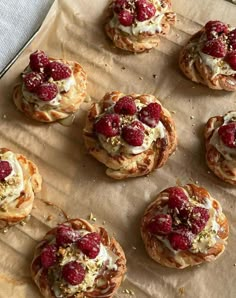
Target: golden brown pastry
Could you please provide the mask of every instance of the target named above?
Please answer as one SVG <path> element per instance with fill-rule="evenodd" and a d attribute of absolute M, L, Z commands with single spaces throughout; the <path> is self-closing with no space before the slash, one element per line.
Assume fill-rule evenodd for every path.
<path fill-rule="evenodd" d="M 39 244 L 36 249 L 31 267 L 32 275 L 34 280 L 44 297 L 49 298 L 61 297 L 65 298 L 100 297 L 108 298 L 113 296 L 120 284 L 126 271 L 126 259 L 122 248 L 114 238 L 109 236 L 104 228 L 93 225 L 82 219 L 75 219 L 64 223 L 49 231 L 44 238 Z"/>
<path fill-rule="evenodd" d="M 236 29 L 219 21 L 209 21 L 200 31 L 193 35 L 181 51 L 179 61 L 180 68 L 187 77 L 194 82 L 201 83 L 208 86 L 209 88 L 214 89 L 230 91 L 236 91 Z"/>
<path fill-rule="evenodd" d="M 206 189 L 192 184 L 188 184 L 180 187 L 171 187 L 162 191 L 157 197 L 155 201 L 148 206 L 142 219 L 141 228 L 141 233 L 147 252 L 152 259 L 164 266 L 180 269 L 206 262 L 212 262 L 221 255 L 224 251 L 229 232 L 228 222 L 222 211 L 220 204 L 210 195 Z"/>
<path fill-rule="evenodd" d="M 41 187 L 42 179 L 37 167 L 33 162 L 27 159 L 23 155 L 14 153 L 6 148 L 0 148 L 0 227 L 12 225 L 22 220 L 27 217 L 30 213 L 33 205 L 35 193 L 40 191 Z"/>
<path fill-rule="evenodd" d="M 84 134 L 85 144 L 90 154 L 107 166 L 106 174 L 115 179 L 121 179 L 145 175 L 149 173 L 155 169 L 163 166 L 176 147 L 177 142 L 175 126 L 170 114 L 153 95 L 146 95 L 132 94 L 126 95 L 117 91 L 106 94 L 102 100 L 98 103 L 93 104 L 88 114 Z"/>
<path fill-rule="evenodd" d="M 175 24 L 176 15 L 172 12 L 170 0 L 113 0 L 110 5 L 108 12 L 109 16 L 105 28 L 106 33 L 111 39 L 116 47 L 133 52 L 142 52 L 158 46 L 160 40 L 158 36 L 164 36 L 170 31 L 170 25 Z"/>
<path fill-rule="evenodd" d="M 222 116 L 216 116 L 209 119 L 205 127 L 205 135 L 206 157 L 206 161 L 210 169 L 221 179 L 226 182 L 236 185 L 236 111 L 231 111 Z"/>
<path fill-rule="evenodd" d="M 49 58 L 43 51 L 36 51 L 30 55 L 30 60 L 29 64 L 22 74 L 22 83 L 16 85 L 13 91 L 13 99 L 18 109 L 23 112 L 28 116 L 38 121 L 45 122 L 52 122 L 66 118 L 74 114 L 79 108 L 81 103 L 86 100 L 87 96 L 86 89 L 87 79 L 86 74 L 82 68 L 77 62 L 60 59 Z"/>

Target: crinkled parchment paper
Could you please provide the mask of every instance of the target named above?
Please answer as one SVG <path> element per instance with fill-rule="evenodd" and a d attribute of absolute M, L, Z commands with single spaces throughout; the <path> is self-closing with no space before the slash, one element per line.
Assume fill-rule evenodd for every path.
<path fill-rule="evenodd" d="M 35 203 L 30 221 L 24 226 L 19 225 L 0 235 L 0 297 L 30 297 L 37 298 L 41 296 L 31 280 L 29 268 L 35 245 L 48 229 L 64 219 L 59 210 L 42 202 L 40 198 L 48 200 L 61 207 L 71 217 L 86 217 L 92 212 L 97 224 L 104 224 L 107 229 L 114 234 L 123 247 L 127 256 L 128 268 L 127 277 L 115 297 L 129 297 L 125 290 L 133 290 L 134 297 L 143 298 L 196 297 L 200 298 L 213 297 L 236 297 L 235 281 L 236 271 L 236 253 L 236 220 L 235 213 L 236 207 L 235 188 L 222 182 L 209 171 L 204 161 L 203 127 L 209 117 L 224 113 L 235 108 L 236 94 L 211 90 L 188 80 L 179 72 L 177 60 L 180 49 L 191 35 L 210 19 L 219 19 L 236 26 L 235 14 L 236 8 L 233 4 L 222 0 L 207 0 L 203 1 L 187 0 L 173 0 L 173 7 L 177 14 L 178 21 L 167 37 L 162 39 L 160 47 L 147 53 L 135 55 L 114 48 L 103 32 L 104 11 L 108 1 L 102 0 L 91 1 L 85 0 L 75 1 L 57 0 L 51 9 L 38 35 L 0 82 L 0 145 L 24 154 L 37 164 L 44 179 L 42 191 Z M 115 181 L 105 176 L 105 167 L 86 153 L 82 137 L 82 131 L 89 104 L 83 104 L 72 126 L 66 127 L 56 124 L 42 124 L 26 118 L 16 110 L 11 98 L 12 88 L 21 72 L 28 62 L 29 53 L 37 49 L 45 50 L 50 56 L 76 60 L 83 66 L 88 75 L 88 91 L 93 100 L 99 100 L 107 91 L 120 90 L 124 92 L 149 93 L 159 96 L 165 107 L 172 111 L 176 123 L 179 142 L 177 151 L 163 168 L 145 177 L 123 181 Z M 182 183 L 196 182 L 205 187 L 221 203 L 230 223 L 230 236 L 226 252 L 215 262 L 180 271 L 161 267 L 148 257 L 141 240 L 139 229 L 140 220 L 146 207 L 162 189 L 176 184 L 176 180 Z"/>

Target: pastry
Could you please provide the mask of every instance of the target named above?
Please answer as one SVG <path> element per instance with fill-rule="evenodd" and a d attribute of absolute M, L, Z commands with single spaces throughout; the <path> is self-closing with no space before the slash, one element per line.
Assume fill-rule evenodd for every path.
<path fill-rule="evenodd" d="M 24 156 L 20 154 L 17 154 L 5 148 L 0 148 L 0 227 L 2 228 L 6 226 L 12 225 L 26 218 L 30 213 L 33 205 L 35 193 L 40 191 L 41 187 L 42 179 L 35 164 Z"/>
<path fill-rule="evenodd" d="M 22 81 L 20 84 L 16 85 L 13 91 L 13 99 L 18 109 L 30 117 L 38 121 L 45 122 L 52 122 L 70 117 L 72 115 L 79 109 L 81 103 L 87 98 L 86 89 L 86 74 L 82 68 L 77 62 L 60 59 L 49 58 L 43 51 L 36 51 L 30 55 L 30 62 L 22 74 Z"/>
<path fill-rule="evenodd" d="M 141 233 L 147 252 L 152 259 L 164 266 L 180 269 L 206 262 L 212 262 L 221 255 L 224 251 L 229 232 L 229 228 L 227 219 L 223 213 L 219 202 L 212 197 L 206 189 L 192 184 L 188 184 L 180 187 L 171 187 L 164 190 L 157 196 L 156 200 L 148 206 L 142 219 L 141 228 Z"/>
<path fill-rule="evenodd" d="M 49 298 L 61 297 L 65 298 L 100 297 L 108 298 L 113 296 L 120 284 L 126 271 L 126 259 L 122 248 L 114 238 L 109 236 L 104 228 L 93 225 L 82 219 L 75 219 L 64 223 L 49 231 L 36 248 L 33 261 L 31 267 L 32 276 L 39 289 L 44 297 Z"/>
<path fill-rule="evenodd" d="M 149 173 L 155 169 L 163 166 L 176 147 L 177 142 L 175 126 L 170 114 L 153 95 L 144 95 L 134 94 L 126 95 L 117 91 L 106 94 L 102 100 L 98 103 L 94 103 L 89 111 L 84 132 L 85 144 L 90 154 L 107 166 L 106 174 L 115 179 L 121 179 L 145 175 Z"/>
<path fill-rule="evenodd" d="M 230 91 L 236 91 L 236 28 L 230 26 L 219 21 L 209 21 L 202 29 L 192 36 L 188 42 L 183 48 L 180 53 L 179 64 L 182 71 L 189 79 L 195 82 L 207 85 L 209 88 L 214 89 Z"/>
<path fill-rule="evenodd" d="M 108 11 L 108 19 L 105 26 L 105 30 L 107 34 L 113 42 L 116 47 L 133 52 L 142 52 L 158 46 L 160 40 L 159 36 L 164 36 L 170 31 L 170 25 L 175 24 L 176 15 L 172 12 L 170 0 L 114 0 L 110 5 Z"/>
<path fill-rule="evenodd" d="M 226 182 L 236 185 L 236 111 L 231 111 L 222 116 L 216 116 L 209 119 L 205 127 L 205 134 L 206 156 L 206 161 L 210 169 L 221 179 Z"/>

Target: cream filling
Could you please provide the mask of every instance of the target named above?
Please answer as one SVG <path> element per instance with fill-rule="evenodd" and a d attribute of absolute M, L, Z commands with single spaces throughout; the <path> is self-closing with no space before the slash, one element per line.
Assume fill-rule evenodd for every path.
<path fill-rule="evenodd" d="M 207 252 L 209 248 L 214 246 L 216 243 L 221 241 L 217 234 L 220 228 L 220 227 L 216 220 L 217 216 L 223 211 L 221 210 L 215 210 L 212 205 L 212 201 L 206 198 L 204 204 L 202 204 L 196 203 L 196 201 L 192 199 L 190 199 L 191 204 L 192 204 L 198 207 L 202 207 L 208 209 L 210 214 L 210 217 L 204 229 L 193 239 L 192 246 L 189 250 L 193 253 L 207 253 Z M 178 255 L 183 251 L 179 250 L 174 250 L 170 244 L 169 240 L 166 237 L 157 235 L 155 237 L 159 240 L 174 254 L 177 261 L 181 264 L 183 264 L 183 260 L 182 259 L 180 255 L 178 259 Z M 166 213 L 166 210 L 162 209 L 162 213 Z"/>
<path fill-rule="evenodd" d="M 156 127 L 152 128 L 145 124 L 141 122 L 145 128 L 143 144 L 140 146 L 132 146 L 125 142 L 120 135 L 108 138 L 101 134 L 98 134 L 98 138 L 103 148 L 111 155 L 116 155 L 120 153 L 133 154 L 138 154 L 143 152 L 150 148 L 153 142 L 160 138 L 164 138 L 166 134 L 165 127 L 160 120 L 156 126 Z M 136 114 L 132 116 L 127 116 L 121 115 L 120 120 L 121 118 L 121 123 L 128 121 L 126 125 L 131 123 L 134 121 L 139 120 Z M 141 103 L 138 99 L 134 100 L 138 111 L 147 105 Z M 114 101 L 113 105 L 107 109 L 106 113 L 114 113 Z M 99 117 L 101 117 L 105 114 L 103 114 Z"/>
<path fill-rule="evenodd" d="M 72 86 L 74 86 L 76 83 L 71 66 L 67 65 L 71 69 L 72 73 L 72 75 L 68 78 L 62 80 L 56 81 L 55 81 L 51 78 L 49 78 L 48 82 L 56 84 L 58 88 L 58 94 L 52 100 L 48 101 L 44 101 L 39 98 L 36 94 L 28 91 L 25 86 L 23 82 L 22 86 L 23 100 L 27 103 L 32 103 L 34 104 L 36 109 L 40 110 L 44 109 L 48 107 L 56 107 L 60 106 L 60 103 L 62 98 L 61 93 L 64 92 L 68 92 Z M 28 74 L 27 73 L 32 71 L 29 66 L 25 70 L 24 74 Z M 61 63 L 61 61 L 56 61 Z"/>
<path fill-rule="evenodd" d="M 105 265 L 108 270 L 118 270 L 116 263 L 118 257 L 111 251 L 106 248 L 103 244 L 100 244 L 100 251 L 98 255 L 95 259 L 90 259 L 77 248 L 75 243 L 70 246 L 70 247 L 64 249 L 68 250 L 68 254 L 65 254 L 60 262 L 62 266 L 72 261 L 78 261 L 85 268 L 86 272 L 85 277 L 82 283 L 78 285 L 74 286 L 69 284 L 65 281 L 63 281 L 63 285 L 66 286 L 66 290 L 69 296 L 82 292 L 88 291 L 88 289 L 92 291 L 94 288 L 95 280 L 99 274 L 101 269 Z M 64 292 L 60 289 L 61 281 L 59 282 L 54 282 L 52 288 L 54 292 L 56 297 L 66 297 Z M 89 232 L 85 230 L 80 230 L 78 234 L 85 235 L 89 233 Z M 58 277 L 54 271 L 54 280 L 58 280 Z"/>
<path fill-rule="evenodd" d="M 217 75 L 225 75 L 229 76 L 234 75 L 236 74 L 236 70 L 233 70 L 227 62 L 225 62 L 223 58 L 219 58 L 203 53 L 201 50 L 203 46 L 207 39 L 205 33 L 203 33 L 199 40 L 200 41 L 189 43 L 188 47 L 193 49 L 193 56 L 196 55 L 201 58 L 202 63 L 208 66 L 212 72 L 212 77 L 216 76 Z M 236 29 L 234 28 L 230 28 L 230 31 Z M 190 62 L 193 63 L 193 60 Z"/>
<path fill-rule="evenodd" d="M 153 34 L 157 33 L 156 32 L 160 33 L 162 30 L 162 19 L 165 15 L 165 13 L 169 11 L 168 8 L 168 4 L 164 7 L 162 7 L 160 1 L 154 0 L 150 0 L 150 2 L 152 2 L 156 9 L 156 12 L 154 16 L 150 19 L 142 22 L 138 21 L 135 19 L 134 23 L 130 26 L 124 26 L 120 23 L 118 19 L 118 15 L 114 12 L 114 16 L 113 17 L 110 21 L 109 23 L 111 28 L 117 28 L 126 33 L 130 35 L 136 35 L 136 36 L 142 33 L 147 32 Z"/>
<path fill-rule="evenodd" d="M 236 168 L 236 148 L 232 148 L 228 147 L 224 144 L 219 136 L 218 132 L 219 128 L 216 128 L 210 140 L 210 144 L 216 148 L 223 156 L 225 160 L 231 161 L 231 163 L 234 163 Z M 236 112 L 232 112 L 234 111 L 227 113 L 224 117 L 224 122 L 222 125 L 222 126 L 227 124 L 233 120 L 234 121 L 236 121 Z"/>
<path fill-rule="evenodd" d="M 8 161 L 12 167 L 12 171 L 9 176 L 8 176 L 4 179 L 5 180 L 0 182 L 0 205 L 7 204 L 8 204 L 18 198 L 23 190 L 24 190 L 24 181 L 23 172 L 21 167 L 14 153 L 10 151 L 8 151 L 0 155 L 0 159 L 3 161 Z"/>

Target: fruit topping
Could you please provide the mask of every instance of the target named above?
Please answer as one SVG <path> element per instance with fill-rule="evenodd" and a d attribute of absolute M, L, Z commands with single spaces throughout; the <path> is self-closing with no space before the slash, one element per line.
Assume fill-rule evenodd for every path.
<path fill-rule="evenodd" d="M 227 25 L 226 25 L 220 21 L 209 21 L 205 26 L 207 37 L 209 40 L 214 38 L 218 38 L 221 34 L 226 33 L 228 32 L 228 28 Z"/>
<path fill-rule="evenodd" d="M 209 210 L 205 208 L 199 207 L 194 207 L 192 211 L 190 220 L 191 224 L 192 232 L 195 234 L 197 234 L 201 232 L 205 227 L 210 217 L 209 212 Z"/>
<path fill-rule="evenodd" d="M 193 235 L 187 228 L 183 227 L 179 227 L 179 228 L 171 233 L 168 237 L 170 244 L 174 250 L 186 250 L 190 249 L 192 245 Z"/>
<path fill-rule="evenodd" d="M 43 83 L 43 79 L 44 77 L 42 73 L 34 72 L 30 72 L 26 74 L 23 74 L 23 80 L 26 88 L 29 92 L 33 92 L 37 87 Z"/>
<path fill-rule="evenodd" d="M 158 214 L 152 218 L 149 223 L 147 227 L 148 231 L 153 234 L 161 235 L 165 235 L 169 234 L 172 230 L 172 217 L 168 214 Z"/>
<path fill-rule="evenodd" d="M 208 40 L 203 47 L 202 50 L 203 53 L 207 54 L 216 58 L 221 58 L 225 56 L 226 54 L 226 48 L 223 42 L 219 39 L 211 39 L 213 40 Z"/>
<path fill-rule="evenodd" d="M 138 21 L 142 22 L 150 19 L 155 15 L 156 11 L 156 9 L 154 5 L 147 0 L 139 0 L 135 3 L 137 11 L 137 15 L 136 17 Z"/>
<path fill-rule="evenodd" d="M 103 135 L 107 137 L 111 137 L 115 136 L 119 134 L 119 129 L 120 119 L 118 114 L 107 114 L 103 116 L 95 123 L 94 127 L 96 132 Z"/>
<path fill-rule="evenodd" d="M 231 122 L 231 123 L 224 125 L 219 128 L 218 133 L 222 141 L 227 147 L 234 148 L 236 147 L 236 122 Z"/>
<path fill-rule="evenodd" d="M 43 51 L 38 50 L 36 51 L 30 55 L 30 68 L 34 71 L 40 71 L 40 70 L 45 68 L 49 63 L 49 60 L 47 56 Z"/>
<path fill-rule="evenodd" d="M 128 0 L 116 0 L 113 5 L 113 8 L 116 13 L 119 13 L 124 10 L 127 9 L 131 8 L 131 6 Z"/>
<path fill-rule="evenodd" d="M 47 269 L 51 267 L 56 264 L 57 258 L 57 254 L 56 256 L 57 249 L 56 245 L 52 245 L 54 244 L 50 245 L 46 245 L 43 249 L 41 253 L 40 259 L 41 257 L 41 263 L 43 267 Z"/>
<path fill-rule="evenodd" d="M 3 181 L 6 177 L 10 175 L 12 171 L 12 168 L 9 162 L 7 161 L 0 161 L 0 181 Z"/>
<path fill-rule="evenodd" d="M 91 259 L 93 259 L 97 257 L 100 251 L 101 238 L 99 234 L 95 232 L 93 232 L 87 234 L 78 240 L 77 243 L 78 248 L 87 256 Z"/>
<path fill-rule="evenodd" d="M 76 233 L 74 229 L 66 225 L 59 225 L 57 229 L 56 240 L 57 244 L 62 246 L 65 245 L 70 244 L 78 240 L 79 239 L 79 235 L 77 234 Z"/>
<path fill-rule="evenodd" d="M 122 136 L 123 138 L 129 145 L 134 146 L 140 146 L 143 144 L 144 136 L 144 130 L 145 130 L 142 124 L 138 121 L 135 121 L 130 124 L 131 125 L 125 126 L 123 127 L 122 132 Z"/>
<path fill-rule="evenodd" d="M 180 211 L 180 210 L 184 210 L 188 204 L 188 199 L 182 188 L 176 187 L 170 187 L 172 188 L 168 188 L 167 190 L 169 194 L 168 206 L 169 208 L 175 210 L 173 209 Z"/>
<path fill-rule="evenodd" d="M 150 127 L 154 128 L 157 124 L 159 122 L 161 111 L 161 107 L 159 104 L 155 103 L 151 103 L 144 107 L 142 108 L 138 115 L 138 116 L 140 120 L 141 121 Z"/>
<path fill-rule="evenodd" d="M 56 84 L 47 82 L 45 82 L 43 83 L 37 87 L 35 91 L 39 98 L 43 101 L 50 101 L 56 97 L 58 93 L 58 89 Z"/>
<path fill-rule="evenodd" d="M 225 58 L 225 61 L 229 64 L 232 69 L 236 71 L 236 50 L 230 52 L 228 52 Z M 235 44 L 236 46 L 236 43 Z"/>
<path fill-rule="evenodd" d="M 114 107 L 114 111 L 119 114 L 128 115 L 134 115 L 136 112 L 136 106 L 134 101 L 132 97 L 130 96 L 125 96 L 121 98 L 117 101 L 117 102 Z"/>
<path fill-rule="evenodd" d="M 62 63 L 55 61 L 51 62 L 50 63 L 47 67 L 47 70 L 48 74 L 52 77 L 54 81 L 57 81 L 65 79 L 70 77 L 72 73 L 71 69 L 66 65 Z"/>
<path fill-rule="evenodd" d="M 118 17 L 120 24 L 124 26 L 131 26 L 134 20 L 134 16 L 130 11 L 126 10 L 121 10 L 123 11 L 119 12 Z"/>
<path fill-rule="evenodd" d="M 74 286 L 81 284 L 85 277 L 86 270 L 85 272 L 85 270 L 81 264 L 75 261 L 72 261 L 63 266 L 62 271 L 62 275 L 65 281 Z"/>
<path fill-rule="evenodd" d="M 230 31 L 227 36 L 228 36 L 229 49 L 232 50 L 236 50 L 236 29 L 235 29 L 231 31 Z"/>

